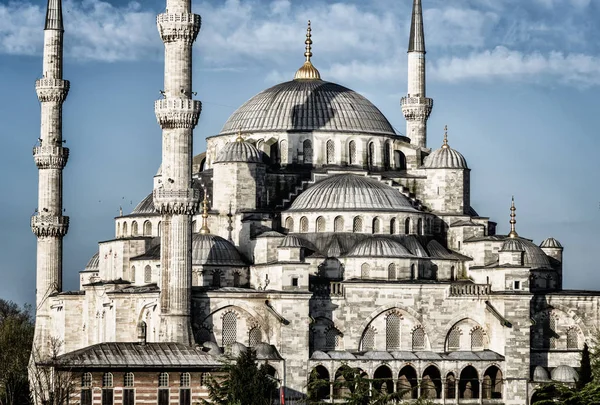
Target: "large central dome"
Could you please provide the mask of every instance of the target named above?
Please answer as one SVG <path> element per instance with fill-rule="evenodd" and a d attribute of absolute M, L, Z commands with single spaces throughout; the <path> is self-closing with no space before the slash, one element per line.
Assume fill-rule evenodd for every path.
<path fill-rule="evenodd" d="M 389 135 L 396 135 L 391 125 L 379 109 L 361 95 L 345 87 L 332 83 L 320 80 L 293 80 L 275 86 L 265 90 L 252 98 L 235 111 L 225 124 L 220 135 L 233 134 L 240 130 L 244 132 L 319 131 L 362 133 Z"/>

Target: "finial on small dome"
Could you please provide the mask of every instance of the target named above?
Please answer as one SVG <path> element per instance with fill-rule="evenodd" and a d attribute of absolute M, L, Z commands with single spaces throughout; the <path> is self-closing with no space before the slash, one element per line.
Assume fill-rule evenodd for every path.
<path fill-rule="evenodd" d="M 297 80 L 320 80 L 320 74 L 318 70 L 314 67 L 311 61 L 312 55 L 312 43 L 313 45 L 312 37 L 312 33 L 311 22 L 309 19 L 307 30 L 305 44 L 305 54 L 306 60 L 303 65 L 296 73 L 294 79 Z"/>
<path fill-rule="evenodd" d="M 446 125 L 444 129 L 444 139 L 443 143 L 442 148 L 446 149 L 449 148 L 448 141 L 448 126 Z"/>
<path fill-rule="evenodd" d="M 242 133 L 241 126 L 238 130 L 236 141 L 237 142 L 244 142 L 244 140 L 242 136 Z"/>
<path fill-rule="evenodd" d="M 516 210 L 514 200 L 514 195 L 512 198 L 512 202 L 510 210 L 511 212 L 510 216 L 511 218 L 510 222 L 511 228 L 511 232 L 507 235 L 511 238 L 515 238 L 519 237 L 516 231 L 516 216 L 515 212 Z"/>
<path fill-rule="evenodd" d="M 207 221 L 209 215 L 208 214 L 208 203 L 207 192 L 205 188 L 204 191 L 204 198 L 202 204 L 202 227 L 200 230 L 200 234 L 210 234 L 210 229 L 208 228 Z"/>

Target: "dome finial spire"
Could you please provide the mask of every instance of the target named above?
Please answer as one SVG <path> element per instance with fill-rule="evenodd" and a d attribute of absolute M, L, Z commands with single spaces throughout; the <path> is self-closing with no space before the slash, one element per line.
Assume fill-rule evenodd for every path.
<path fill-rule="evenodd" d="M 511 228 L 511 230 L 508 236 L 511 238 L 517 238 L 518 236 L 517 232 L 516 231 L 516 216 L 515 212 L 516 210 L 514 200 L 514 195 L 512 198 L 512 202 L 510 210 L 511 212 L 510 216 L 511 218 L 510 222 Z"/>
<path fill-rule="evenodd" d="M 237 142 L 244 142 L 244 140 L 242 136 L 242 130 L 240 126 L 238 129 L 238 131 L 236 141 Z"/>
<path fill-rule="evenodd" d="M 296 73 L 294 79 L 297 80 L 319 80 L 321 79 L 319 71 L 314 67 L 311 61 L 312 55 L 312 33 L 311 22 L 309 19 L 306 35 L 305 46 L 305 54 L 306 60 L 303 65 Z"/>
<path fill-rule="evenodd" d="M 210 229 L 208 228 L 207 221 L 209 215 L 208 214 L 208 203 L 207 192 L 205 188 L 204 191 L 204 198 L 202 204 L 202 227 L 200 230 L 200 234 L 210 234 Z"/>
<path fill-rule="evenodd" d="M 448 127 L 449 126 L 445 125 L 444 130 L 444 139 L 443 143 L 442 148 L 446 148 L 445 149 L 449 148 L 448 141 Z"/>

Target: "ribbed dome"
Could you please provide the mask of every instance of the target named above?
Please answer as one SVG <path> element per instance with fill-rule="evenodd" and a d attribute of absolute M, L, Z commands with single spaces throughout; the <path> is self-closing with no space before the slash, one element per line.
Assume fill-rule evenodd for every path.
<path fill-rule="evenodd" d="M 468 169 L 466 160 L 462 154 L 455 150 L 449 147 L 443 147 L 436 150 L 427 157 L 424 162 L 423 167 L 429 169 L 447 168 L 454 169 Z"/>
<path fill-rule="evenodd" d="M 252 98 L 235 111 L 225 124 L 220 134 L 234 134 L 241 128 L 243 132 L 258 132 L 273 131 L 277 132 L 292 131 L 322 131 L 395 135 L 395 131 L 379 109 L 361 95 L 345 87 L 332 83 L 319 80 L 295 80 L 280 84 L 265 90 Z"/>
<path fill-rule="evenodd" d="M 250 163 L 262 163 L 260 151 L 253 145 L 247 142 L 241 141 L 237 141 L 226 144 L 219 153 L 215 163 L 237 162 Z"/>
<path fill-rule="evenodd" d="M 533 381 L 539 382 L 543 382 L 550 381 L 550 379 L 549 374 L 547 370 L 541 366 L 537 366 L 534 370 L 533 379 Z"/>
<path fill-rule="evenodd" d="M 355 246 L 352 249 L 348 256 L 349 257 L 408 257 L 412 255 L 407 249 L 398 242 L 390 239 L 379 237 L 374 238 L 368 238 L 360 242 Z"/>
<path fill-rule="evenodd" d="M 245 264 L 236 248 L 228 241 L 218 236 L 209 234 L 199 234 L 195 233 L 192 238 L 192 265 L 245 265 Z"/>
<path fill-rule="evenodd" d="M 99 270 L 99 253 L 97 252 L 91 257 L 87 264 L 85 268 L 86 271 L 92 271 Z"/>
<path fill-rule="evenodd" d="M 279 247 L 288 248 L 304 248 L 309 249 L 315 251 L 317 250 L 315 246 L 307 240 L 301 238 L 294 235 L 288 235 L 283 238 Z"/>
<path fill-rule="evenodd" d="M 329 177 L 317 183 L 298 196 L 291 206 L 290 211 L 321 211 L 325 210 L 350 211 L 416 211 L 406 197 L 397 190 L 377 180 L 368 177 L 351 174 L 344 174 Z"/>
<path fill-rule="evenodd" d="M 504 251 L 521 251 L 525 252 L 524 259 L 524 265 L 533 269 L 542 268 L 552 269 L 549 258 L 537 245 L 528 240 L 520 238 L 509 238 L 504 243 L 501 250 Z"/>
<path fill-rule="evenodd" d="M 542 242 L 540 246 L 542 248 L 563 248 L 562 244 L 557 240 L 553 238 L 548 238 Z"/>
<path fill-rule="evenodd" d="M 157 213 L 155 209 L 155 207 L 153 203 L 153 194 L 151 193 L 141 201 L 134 209 L 131 214 L 132 215 L 142 215 L 155 214 Z"/>
<path fill-rule="evenodd" d="M 566 383 L 574 383 L 578 381 L 579 377 L 578 373 L 571 367 L 565 365 L 561 365 L 552 370 L 551 375 L 552 380 L 559 382 Z"/>
<path fill-rule="evenodd" d="M 515 252 L 524 252 L 525 250 L 522 243 L 517 239 L 511 238 L 509 238 L 504 242 L 500 251 Z"/>

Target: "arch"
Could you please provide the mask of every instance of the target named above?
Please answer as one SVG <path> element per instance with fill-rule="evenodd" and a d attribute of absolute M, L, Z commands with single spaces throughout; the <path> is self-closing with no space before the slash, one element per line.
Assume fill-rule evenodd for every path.
<path fill-rule="evenodd" d="M 351 392 L 350 386 L 353 376 L 353 371 L 350 367 L 346 365 L 342 365 L 335 373 L 334 382 L 333 395 L 334 399 L 341 400 L 346 398 Z"/>
<path fill-rule="evenodd" d="M 469 365 L 462 370 L 460 374 L 459 387 L 459 398 L 464 399 L 475 399 L 479 398 L 479 379 L 477 371 L 474 367 Z"/>
<path fill-rule="evenodd" d="M 372 225 L 372 232 L 373 234 L 377 234 L 381 233 L 381 221 L 379 217 L 375 217 L 373 220 Z"/>
<path fill-rule="evenodd" d="M 308 218 L 304 216 L 300 218 L 300 232 L 306 233 L 307 231 L 308 233 Z"/>
<path fill-rule="evenodd" d="M 493 365 L 486 370 L 484 374 L 484 378 L 482 384 L 482 393 L 483 399 L 502 399 L 503 387 L 503 376 L 501 370 L 497 366 Z"/>
<path fill-rule="evenodd" d="M 143 235 L 146 236 L 151 236 L 152 234 L 152 223 L 148 220 L 146 220 L 143 225 Z"/>
<path fill-rule="evenodd" d="M 396 170 L 406 170 L 407 166 L 406 161 L 406 157 L 404 153 L 403 152 L 399 150 L 395 150 L 394 153 L 394 161 Z"/>
<path fill-rule="evenodd" d="M 117 222 L 117 228 L 116 235 L 117 237 L 121 237 L 122 236 L 120 232 L 121 226 L 120 222 Z"/>
<path fill-rule="evenodd" d="M 166 372 L 161 372 L 159 375 L 158 382 L 158 386 L 161 387 L 169 387 L 169 374 Z"/>
<path fill-rule="evenodd" d="M 138 225 L 137 221 L 133 221 L 131 225 L 131 233 L 133 237 L 138 236 Z"/>
<path fill-rule="evenodd" d="M 447 350 L 450 351 L 455 351 L 460 350 L 461 346 L 461 337 L 462 333 L 460 328 L 456 327 L 452 328 L 448 334 L 447 339 Z"/>
<path fill-rule="evenodd" d="M 253 348 L 257 346 L 258 344 L 262 342 L 262 331 L 260 326 L 259 325 L 255 325 L 249 330 L 248 335 L 248 342 L 249 342 L 248 346 Z"/>
<path fill-rule="evenodd" d="M 416 266 L 413 262 L 410 267 L 410 278 L 411 280 L 415 280 L 416 278 Z"/>
<path fill-rule="evenodd" d="M 392 372 L 390 368 L 386 364 L 378 367 L 375 371 L 373 375 L 373 389 L 382 393 L 383 394 L 390 394 L 394 392 L 394 380 Z"/>
<path fill-rule="evenodd" d="M 157 229 L 157 236 L 159 236 L 160 237 L 162 233 L 162 222 L 161 220 L 158 224 Z"/>
<path fill-rule="evenodd" d="M 328 371 L 323 365 L 319 365 L 312 369 L 309 378 L 309 382 L 308 386 L 309 394 L 309 398 L 313 399 L 317 401 L 322 401 L 328 399 L 330 394 L 330 376 Z"/>
<path fill-rule="evenodd" d="M 404 232 L 407 236 L 408 235 L 411 233 L 411 220 L 410 218 L 406 218 L 405 221 Z"/>
<path fill-rule="evenodd" d="M 279 143 L 275 141 L 269 147 L 269 155 L 271 164 L 276 165 L 280 163 L 280 158 Z"/>
<path fill-rule="evenodd" d="M 150 265 L 146 265 L 144 269 L 144 283 L 146 284 L 150 284 L 152 281 L 152 271 Z"/>
<path fill-rule="evenodd" d="M 135 283 L 136 279 L 136 270 L 135 266 L 131 266 L 130 273 L 129 281 L 131 281 L 131 283 Z"/>
<path fill-rule="evenodd" d="M 397 228 L 396 230 L 397 225 L 397 221 L 396 218 L 392 218 L 390 221 L 390 234 L 393 235 L 397 233 Z"/>
<path fill-rule="evenodd" d="M 445 398 L 448 399 L 455 399 L 457 391 L 456 390 L 456 379 L 455 375 L 451 371 L 446 377 L 445 394 Z"/>
<path fill-rule="evenodd" d="M 356 142 L 352 140 L 352 141 L 349 142 L 348 149 L 348 157 L 349 165 L 355 165 L 358 163 L 357 160 L 357 153 Z"/>
<path fill-rule="evenodd" d="M 391 150 L 390 141 L 389 141 L 384 144 L 383 161 L 384 168 L 385 170 L 389 170 L 391 165 L 390 164 L 390 160 Z"/>
<path fill-rule="evenodd" d="M 455 266 L 451 266 L 450 273 L 450 279 L 451 281 L 455 281 L 457 279 L 456 277 L 456 273 Z"/>
<path fill-rule="evenodd" d="M 197 221 L 193 220 L 195 221 L 192 221 L 191 226 L 192 233 L 198 232 L 197 231 Z"/>
<path fill-rule="evenodd" d="M 180 374 L 180 387 L 189 387 L 191 383 L 191 377 L 189 373 L 185 372 Z"/>
<path fill-rule="evenodd" d="M 229 311 L 223 315 L 222 320 L 222 346 L 226 348 L 237 341 L 237 316 L 235 312 Z"/>
<path fill-rule="evenodd" d="M 424 350 L 426 346 L 426 335 L 424 330 L 422 326 L 417 326 L 412 332 L 412 350 L 415 351 Z"/>
<path fill-rule="evenodd" d="M 85 388 L 89 388 L 92 387 L 92 374 L 89 372 L 87 372 L 82 374 L 81 383 L 81 387 Z"/>
<path fill-rule="evenodd" d="M 211 276 L 211 286 L 215 288 L 220 288 L 221 286 L 221 275 L 222 275 L 220 270 L 213 270 Z"/>
<path fill-rule="evenodd" d="M 337 216 L 334 220 L 334 232 L 343 232 L 344 230 L 344 218 L 341 216 Z"/>
<path fill-rule="evenodd" d="M 375 330 L 372 326 L 368 326 L 363 333 L 363 335 L 361 341 L 361 350 L 364 351 L 373 351 L 375 348 Z"/>
<path fill-rule="evenodd" d="M 283 166 L 284 165 L 288 164 L 288 145 L 287 140 L 282 140 L 280 143 L 280 162 Z"/>
<path fill-rule="evenodd" d="M 375 151 L 375 143 L 371 141 L 368 145 L 367 154 L 367 163 L 368 167 L 371 171 L 375 166 L 375 158 L 376 160 Z"/>
<path fill-rule="evenodd" d="M 105 388 L 112 388 L 113 386 L 113 374 L 109 372 L 105 372 L 103 375 L 102 380 L 102 387 Z"/>
<path fill-rule="evenodd" d="M 134 373 L 130 372 L 128 372 L 124 374 L 123 381 L 124 387 L 133 387 L 134 385 Z"/>
<path fill-rule="evenodd" d="M 325 218 L 321 216 L 319 216 L 316 221 L 316 232 L 322 233 L 320 232 L 325 232 L 326 225 Z"/>
<path fill-rule="evenodd" d="M 303 141 L 303 163 L 306 164 L 312 164 L 313 160 L 313 151 L 312 142 L 308 139 Z"/>
<path fill-rule="evenodd" d="M 353 218 L 353 232 L 355 233 L 359 233 L 363 231 L 363 222 L 362 217 L 358 216 Z"/>
<path fill-rule="evenodd" d="M 480 351 L 484 350 L 484 332 L 482 328 L 480 327 L 476 327 L 471 330 L 471 350 L 474 351 Z"/>
<path fill-rule="evenodd" d="M 433 365 L 429 365 L 425 370 L 422 377 L 421 384 L 421 397 L 429 399 L 437 399 L 441 398 L 442 390 L 442 383 L 441 374 L 438 368 Z"/>
<path fill-rule="evenodd" d="M 396 312 L 392 312 L 387 315 L 386 320 L 386 350 L 391 351 L 400 350 L 400 345 L 401 341 L 400 336 L 400 330 L 401 316 Z"/>
<path fill-rule="evenodd" d="M 396 271 L 396 266 L 394 263 L 390 263 L 388 267 L 388 280 L 395 280 L 397 276 Z"/>
<path fill-rule="evenodd" d="M 362 279 L 366 279 L 370 277 L 370 265 L 367 263 L 363 263 L 361 266 L 361 277 Z"/>
<path fill-rule="evenodd" d="M 128 226 L 127 222 L 123 222 L 123 228 L 122 226 L 123 231 L 122 235 L 123 237 L 127 237 L 128 235 L 127 236 L 128 230 Z"/>
<path fill-rule="evenodd" d="M 326 163 L 329 164 L 335 164 L 335 145 L 334 143 L 331 139 L 327 141 L 326 146 Z"/>
<path fill-rule="evenodd" d="M 402 399 L 416 399 L 418 395 L 418 385 L 417 374 L 415 370 L 412 366 L 408 365 L 400 369 L 398 380 L 398 392 Z"/>
<path fill-rule="evenodd" d="M 419 218 L 417 222 L 417 231 L 418 235 L 424 235 L 423 222 L 422 218 Z"/>
<path fill-rule="evenodd" d="M 567 342 L 567 349 L 574 350 L 580 349 L 579 348 L 579 343 L 578 332 L 576 327 L 572 327 L 567 330 L 566 336 Z"/>
<path fill-rule="evenodd" d="M 294 219 L 290 216 L 288 216 L 285 221 L 285 227 L 288 232 L 293 232 L 294 226 Z"/>

